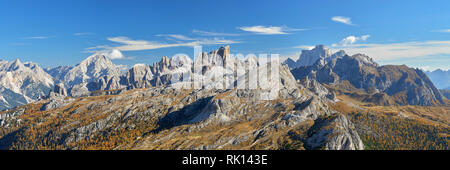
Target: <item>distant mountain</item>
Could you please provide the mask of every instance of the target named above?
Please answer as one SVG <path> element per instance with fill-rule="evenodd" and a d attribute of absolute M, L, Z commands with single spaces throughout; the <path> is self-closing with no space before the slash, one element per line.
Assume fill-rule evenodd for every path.
<path fill-rule="evenodd" d="M 287 140 L 277 136 L 290 134 L 289 129 L 312 129 L 298 141 L 306 141 L 309 149 L 348 150 L 365 149 L 362 141 L 349 117 L 332 110 L 328 105 L 331 101 L 327 97 L 316 95 L 321 90 L 312 92 L 309 88 L 318 88 L 318 84 L 313 79 L 308 87 L 298 84 L 287 66 L 272 62 L 258 63 L 258 58 L 249 58 L 245 60 L 229 57 L 229 47 L 223 47 L 208 53 L 203 53 L 194 61 L 184 56 L 170 58 L 165 57 L 151 66 L 140 64 L 133 66 L 125 76 L 129 87 L 136 88 L 156 86 L 151 88 L 141 89 L 100 97 L 81 96 L 79 100 L 70 100 L 61 84 L 56 85 L 49 99 L 32 105 L 22 106 L 27 109 L 12 110 L 0 115 L 0 149 L 29 149 L 39 147 L 44 140 L 50 150 L 56 147 L 62 149 L 78 149 L 91 148 L 114 136 L 118 137 L 127 134 L 128 141 L 120 139 L 103 149 L 127 147 L 125 142 L 136 141 L 137 145 L 130 149 L 143 147 L 148 148 L 156 147 L 160 149 L 225 149 L 230 148 L 243 149 L 252 147 L 264 149 L 281 149 Z M 181 73 L 187 73 L 188 77 L 194 79 L 197 83 L 218 73 L 226 73 L 222 78 L 240 87 L 228 88 L 190 88 L 182 89 L 172 87 L 180 84 L 172 82 L 178 80 Z M 142 146 L 137 137 L 141 136 L 142 143 L 151 135 L 159 135 L 165 132 L 175 132 L 171 138 L 160 140 L 150 146 Z M 216 131 L 221 128 L 223 133 L 206 143 L 201 142 L 197 136 L 187 138 L 179 135 L 193 136 L 203 131 Z M 279 72 L 279 81 L 269 80 L 268 76 L 275 71 Z M 213 80 L 202 87 L 216 87 L 223 82 Z M 178 138 L 188 143 L 181 145 L 173 145 L 171 139 Z M 46 113 L 35 116 L 32 122 L 27 114 L 40 111 Z M 249 80 L 256 75 L 266 76 L 267 79 Z M 273 90 L 277 90 L 273 100 L 266 100 Z M 60 115 L 66 115 L 63 121 L 52 121 Z M 252 74 L 268 68 L 272 68 L 264 74 Z M 28 134 L 28 127 L 39 128 Z M 21 129 L 21 133 L 11 134 L 15 129 Z M 232 72 L 233 67 L 239 67 L 240 71 Z M 24 123 L 17 123 L 20 115 Z M 178 129 L 181 125 L 190 129 Z M 86 142 L 88 138 L 98 142 Z M 31 144 L 23 141 L 38 141 Z M 49 135 L 35 135 L 35 132 Z M 194 69 L 191 64 L 197 62 Z M 97 140 L 102 135 L 104 139 Z M 267 90 L 262 88 L 265 84 Z M 252 70 L 247 72 L 243 69 Z"/>
<path fill-rule="evenodd" d="M 95 54 L 90 56 L 73 67 L 66 66 L 62 66 L 50 69 L 47 69 L 47 72 L 53 76 L 58 82 L 62 82 L 68 90 L 68 92 L 71 96 L 75 96 L 86 95 L 91 91 L 100 90 L 108 90 L 107 86 L 108 87 L 120 88 L 120 76 L 122 76 L 122 72 L 120 68 L 112 63 L 110 59 L 103 55 L 99 54 Z"/>
<path fill-rule="evenodd" d="M 46 70 L 59 80 L 45 99 L 0 113 L 0 149 L 179 149 L 197 150 L 202 149 L 302 149 L 349 150 L 376 149 L 447 149 L 447 140 L 441 136 L 448 136 L 448 118 L 442 113 L 448 106 L 427 106 L 442 102 L 443 98 L 427 77 L 422 71 L 404 66 L 380 66 L 369 57 L 361 54 L 350 56 L 341 51 L 334 56 L 318 52 L 318 59 L 311 66 L 302 66 L 292 69 L 277 62 L 268 62 L 261 58 L 252 57 L 244 59 L 230 57 L 230 48 L 226 46 L 213 51 L 201 53 L 193 60 L 186 56 L 165 57 L 151 65 L 136 64 L 125 73 L 121 73 L 109 59 L 101 55 L 93 55 L 74 67 L 62 67 Z M 14 88 L 3 88 L 2 101 L 15 98 L 16 104 L 23 104 L 28 99 L 20 94 L 13 92 Z M 21 65 L 17 64 L 4 64 L 6 68 L 13 68 L 1 72 L 7 74 L 16 70 L 40 70 L 37 65 L 30 63 Z M 395 103 L 403 104 L 426 105 L 424 106 L 399 106 Z M 362 99 L 359 103 L 347 97 Z M 176 88 L 179 87 L 196 87 L 200 88 Z"/>
<path fill-rule="evenodd" d="M 153 65 L 138 64 L 132 67 L 127 73 L 125 78 L 126 86 L 129 88 L 147 87 L 156 86 L 156 87 L 169 85 L 174 86 L 188 86 L 192 87 L 191 80 L 198 82 L 202 82 L 202 80 L 212 80 L 216 73 L 220 73 L 224 75 L 220 80 L 225 80 L 225 86 L 231 86 L 235 77 L 243 76 L 243 72 L 235 72 L 235 67 L 254 69 L 258 66 L 257 58 L 250 58 L 246 60 L 232 58 L 229 56 L 230 52 L 230 46 L 225 46 L 207 53 L 207 52 L 201 53 L 194 61 L 187 56 L 177 56 L 170 58 L 165 56 L 158 62 L 153 63 Z M 204 87 L 208 86 L 212 87 L 217 85 L 223 81 L 216 80 L 209 83 L 211 84 L 200 84 Z M 189 81 L 184 81 L 185 77 L 189 79 Z"/>
<path fill-rule="evenodd" d="M 4 60 L 0 61 L 0 110 L 8 109 L 25 104 L 29 103 L 47 95 L 51 90 L 53 88 L 54 82 L 53 78 L 42 69 L 37 64 L 29 62 L 27 63 L 22 63 L 18 58 L 14 61 L 10 62 Z"/>
<path fill-rule="evenodd" d="M 436 69 L 438 70 L 430 71 L 424 71 L 431 80 L 434 83 L 437 88 L 442 89 L 450 89 L 450 70 L 445 71 L 441 69 Z"/>
<path fill-rule="evenodd" d="M 69 95 L 74 96 L 81 96 L 97 90 L 110 90 L 128 88 L 126 89 L 157 87 L 169 85 L 174 86 L 194 86 L 188 81 L 182 81 L 186 78 L 194 80 L 198 82 L 206 79 L 211 80 L 210 84 L 200 84 L 204 87 L 208 86 L 213 87 L 223 82 L 212 78 L 219 72 L 224 74 L 223 80 L 226 80 L 225 86 L 229 86 L 233 85 L 234 76 L 243 76 L 243 71 L 235 72 L 235 67 L 239 67 L 243 69 L 254 69 L 258 67 L 258 58 L 250 58 L 246 60 L 238 59 L 229 57 L 231 47 L 225 46 L 213 51 L 201 53 L 194 61 L 187 56 L 177 56 L 170 58 L 164 55 L 161 60 L 150 65 L 142 64 L 136 64 L 124 74 L 121 72 L 119 67 L 115 65 L 106 57 L 102 55 L 96 54 L 89 57 L 74 67 L 63 66 L 47 69 L 48 73 L 55 77 L 58 82 L 62 82 L 68 90 Z M 195 68 L 193 67 L 195 62 Z M 188 77 L 184 77 L 186 74 Z"/>
<path fill-rule="evenodd" d="M 129 70 L 126 75 L 126 85 L 130 88 L 132 89 L 137 88 L 148 88 L 153 86 L 151 81 L 153 80 L 153 76 L 154 76 L 150 66 L 149 66 L 145 64 L 136 64 L 130 69 Z"/>
<path fill-rule="evenodd" d="M 364 91 L 370 96 L 363 99 L 367 101 L 380 100 L 376 103 L 383 104 L 392 104 L 392 101 L 399 104 L 422 105 L 427 105 L 444 104 L 443 96 L 428 78 L 421 70 L 410 68 L 404 65 L 399 66 L 393 65 L 380 66 L 369 57 L 362 54 L 357 54 L 352 56 L 346 55 L 342 57 L 337 57 L 327 62 L 325 58 L 321 58 L 313 65 L 300 67 L 292 70 L 293 75 L 300 80 L 306 77 L 311 79 L 315 79 L 321 83 L 324 83 L 336 88 L 344 89 L 351 92 Z M 388 98 L 382 94 L 390 95 Z"/>
<path fill-rule="evenodd" d="M 56 80 L 59 81 L 64 80 L 64 76 L 74 67 L 68 66 L 56 66 L 58 67 L 51 68 L 47 68 L 44 70 Z"/>
<path fill-rule="evenodd" d="M 302 50 L 301 54 L 297 61 L 295 61 L 289 58 L 283 63 L 286 64 L 292 69 L 303 66 L 309 66 L 313 65 L 317 61 L 321 59 L 323 59 L 328 62 L 337 57 L 341 57 L 345 55 L 345 51 L 342 50 L 332 54 L 332 52 L 323 45 L 318 45 L 313 48 L 314 49 L 308 50 Z"/>
<path fill-rule="evenodd" d="M 440 91 L 442 95 L 446 97 L 448 99 L 450 99 L 450 89 L 441 89 Z"/>

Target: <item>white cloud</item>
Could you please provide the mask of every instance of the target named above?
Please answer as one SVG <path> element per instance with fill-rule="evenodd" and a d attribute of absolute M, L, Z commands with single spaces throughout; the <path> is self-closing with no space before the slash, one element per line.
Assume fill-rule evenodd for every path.
<path fill-rule="evenodd" d="M 349 25 L 354 25 L 351 20 L 351 18 L 347 17 L 339 16 L 335 16 L 331 18 L 332 20 L 333 21 L 346 24 Z"/>
<path fill-rule="evenodd" d="M 185 46 L 210 45 L 219 44 L 229 44 L 240 43 L 237 41 L 216 38 L 212 39 L 196 39 L 195 41 L 178 43 L 162 43 L 153 41 L 139 40 L 133 40 L 127 37 L 120 36 L 118 37 L 112 37 L 106 38 L 112 42 L 120 44 L 114 47 L 107 45 L 102 45 L 94 47 L 86 48 L 86 52 L 109 52 L 114 49 L 121 51 L 131 51 L 150 50 L 154 49 L 165 48 Z"/>
<path fill-rule="evenodd" d="M 26 37 L 23 39 L 47 39 L 51 37 L 48 36 L 34 36 L 30 37 Z"/>
<path fill-rule="evenodd" d="M 195 40 L 197 39 L 187 37 L 187 36 L 182 35 L 178 34 L 160 34 L 156 36 L 164 36 L 174 38 L 180 40 Z"/>
<path fill-rule="evenodd" d="M 239 34 L 225 33 L 213 32 L 198 30 L 194 29 L 192 32 L 199 35 L 204 36 L 239 36 Z"/>
<path fill-rule="evenodd" d="M 293 47 L 295 48 L 299 48 L 302 49 L 309 50 L 313 49 L 315 46 L 301 45 Z"/>
<path fill-rule="evenodd" d="M 180 46 L 180 44 L 167 44 L 155 42 L 148 41 L 142 40 L 134 40 L 127 38 L 129 37 L 125 37 L 119 36 L 121 37 L 114 37 L 106 38 L 110 41 L 121 44 L 120 46 L 114 47 L 115 48 L 121 51 L 130 51 L 147 50 L 172 47 Z"/>
<path fill-rule="evenodd" d="M 82 36 L 94 34 L 90 32 L 79 32 L 77 33 L 72 34 L 75 36 Z"/>
<path fill-rule="evenodd" d="M 124 57 L 124 56 L 121 52 L 120 50 L 116 49 L 112 49 L 110 53 L 105 56 L 107 56 L 112 59 L 123 59 Z"/>
<path fill-rule="evenodd" d="M 380 61 L 397 60 L 401 59 L 422 58 L 431 56 L 446 55 L 450 55 L 450 41 L 423 41 L 421 42 L 406 42 L 400 43 L 378 44 L 351 44 L 342 48 L 338 48 L 344 50 L 350 54 L 354 54 L 359 53 L 366 54 L 375 59 Z"/>
<path fill-rule="evenodd" d="M 337 44 L 332 44 L 332 46 L 346 46 L 351 45 L 357 42 L 358 41 L 365 41 L 371 36 L 369 35 L 364 35 L 360 37 L 358 37 L 351 35 L 353 36 L 349 36 L 343 39 Z"/>
<path fill-rule="evenodd" d="M 425 71 L 431 71 L 429 72 L 434 71 L 436 71 L 434 70 L 440 69 L 444 71 L 449 71 L 450 69 L 450 68 L 444 68 L 437 66 L 433 66 L 428 65 L 419 67 L 418 68 Z"/>
<path fill-rule="evenodd" d="M 239 27 L 241 30 L 258 34 L 272 35 L 281 34 L 290 34 L 287 32 L 296 31 L 302 31 L 307 29 L 301 29 L 289 28 L 285 26 L 280 27 L 276 26 L 268 26 L 270 27 L 262 26 L 251 26 L 247 27 L 243 26 L 245 27 Z"/>

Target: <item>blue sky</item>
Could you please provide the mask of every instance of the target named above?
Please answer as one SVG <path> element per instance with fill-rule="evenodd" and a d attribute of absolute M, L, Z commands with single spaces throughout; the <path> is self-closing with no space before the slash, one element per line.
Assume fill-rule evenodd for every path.
<path fill-rule="evenodd" d="M 44 67 L 51 67 L 59 65 L 74 65 L 95 52 L 101 52 L 111 56 L 116 64 L 132 65 L 136 63 L 152 63 L 158 60 L 164 55 L 171 56 L 178 53 L 193 54 L 192 45 L 202 45 L 205 52 L 229 44 L 233 53 L 278 53 L 283 56 L 294 56 L 299 54 L 301 50 L 317 44 L 323 44 L 334 50 L 343 49 L 351 53 L 365 53 L 381 64 L 402 64 L 429 69 L 441 68 L 450 69 L 450 5 L 450 1 L 401 1 L 383 0 L 347 1 L 343 0 L 325 1 L 265 1 L 171 0 L 162 1 L 126 0 L 0 0 L 0 59 L 11 60 L 18 58 L 24 61 L 33 61 Z"/>

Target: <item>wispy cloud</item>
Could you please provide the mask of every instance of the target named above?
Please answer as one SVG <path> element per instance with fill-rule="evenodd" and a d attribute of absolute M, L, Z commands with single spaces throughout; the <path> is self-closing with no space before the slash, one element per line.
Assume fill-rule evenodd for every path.
<path fill-rule="evenodd" d="M 88 32 L 80 32 L 72 34 L 75 36 L 80 36 L 91 35 L 94 33 Z"/>
<path fill-rule="evenodd" d="M 23 43 L 17 42 L 15 43 L 11 43 L 11 45 L 16 46 L 22 46 L 27 44 Z"/>
<path fill-rule="evenodd" d="M 115 49 L 121 51 L 131 51 L 150 50 L 155 49 L 175 47 L 186 46 L 211 45 L 220 44 L 228 44 L 241 43 L 233 40 L 221 39 L 217 38 L 211 39 L 196 39 L 193 41 L 187 42 L 167 43 L 163 43 L 154 41 L 140 40 L 135 40 L 122 36 L 117 37 L 110 37 L 106 39 L 119 45 L 116 46 L 102 45 L 94 47 L 86 48 L 85 51 L 90 53 L 94 52 L 111 53 L 111 51 Z"/>
<path fill-rule="evenodd" d="M 239 36 L 240 34 L 224 33 L 217 32 L 213 32 L 198 30 L 194 29 L 192 32 L 199 35 L 204 36 Z"/>
<path fill-rule="evenodd" d="M 365 41 L 371 36 L 369 35 L 364 35 L 359 37 L 355 36 L 351 35 L 353 36 L 349 36 L 343 39 L 337 44 L 332 44 L 332 46 L 346 46 L 351 45 L 357 42 L 358 41 Z"/>
<path fill-rule="evenodd" d="M 343 47 L 339 47 L 339 49 L 342 49 L 351 54 L 361 53 L 366 54 L 375 59 L 380 61 L 387 60 L 394 60 L 416 58 L 422 58 L 432 56 L 450 55 L 450 41 L 423 41 L 419 42 L 414 42 L 391 43 L 385 44 L 352 44 Z"/>
<path fill-rule="evenodd" d="M 292 48 L 297 48 L 301 49 L 310 50 L 314 48 L 316 46 L 302 45 L 298 45 L 300 46 L 295 46 Z"/>
<path fill-rule="evenodd" d="M 259 34 L 270 35 L 285 34 L 289 34 L 289 32 L 298 31 L 302 31 L 307 29 L 299 29 L 291 28 L 284 26 L 264 26 L 258 25 L 260 26 L 247 26 L 239 27 L 239 29 L 245 31 L 254 33 Z"/>
<path fill-rule="evenodd" d="M 424 66 L 420 66 L 419 68 L 425 71 L 431 71 L 429 72 L 434 71 L 436 71 L 434 70 L 440 69 L 444 71 L 449 71 L 450 69 L 450 68 L 443 68 L 438 66 L 434 66 L 426 65 Z"/>
<path fill-rule="evenodd" d="M 186 41 L 192 40 L 196 40 L 195 38 L 191 38 L 183 35 L 177 34 L 160 34 L 156 36 L 164 36 L 174 38 L 180 40 L 188 40 Z"/>
<path fill-rule="evenodd" d="M 49 36 L 34 36 L 30 37 L 25 37 L 22 39 L 47 39 L 52 37 Z"/>
<path fill-rule="evenodd" d="M 335 16 L 331 18 L 331 20 L 337 22 L 349 25 L 354 25 L 351 20 L 351 18 L 347 17 L 339 16 Z"/>

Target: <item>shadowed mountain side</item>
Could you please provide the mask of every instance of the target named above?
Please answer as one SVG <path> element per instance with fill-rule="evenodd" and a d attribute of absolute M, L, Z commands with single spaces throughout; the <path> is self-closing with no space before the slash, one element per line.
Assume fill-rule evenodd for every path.
<path fill-rule="evenodd" d="M 410 68 L 404 65 L 398 66 L 393 65 L 379 66 L 369 57 L 361 54 L 339 57 L 334 59 L 329 62 L 325 62 L 319 59 L 314 65 L 301 67 L 291 70 L 296 79 L 300 80 L 306 77 L 317 80 L 318 82 L 327 84 L 331 87 L 347 87 L 344 90 L 356 92 L 357 91 L 363 91 L 371 95 L 378 93 L 385 93 L 391 97 L 393 101 L 399 104 L 422 105 L 426 106 L 435 105 L 440 105 L 445 103 L 442 95 L 429 79 L 421 70 Z M 373 96 L 381 99 L 385 99 L 382 94 Z M 387 101 L 381 101 L 377 103 L 387 104 Z M 354 89 L 360 89 L 355 91 Z"/>

